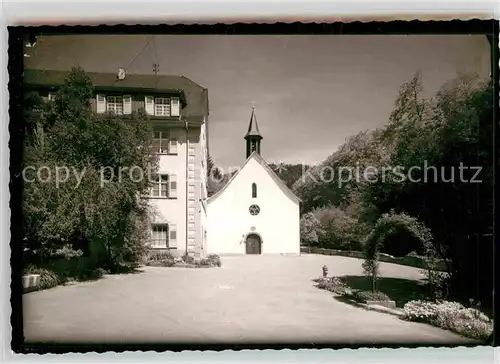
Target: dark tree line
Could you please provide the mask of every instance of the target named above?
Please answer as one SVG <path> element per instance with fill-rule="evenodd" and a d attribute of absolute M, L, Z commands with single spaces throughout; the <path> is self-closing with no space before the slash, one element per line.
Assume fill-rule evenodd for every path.
<path fill-rule="evenodd" d="M 492 84 L 473 77 L 460 77 L 447 84 L 432 98 L 422 98 L 421 76 L 417 74 L 410 81 L 402 85 L 387 126 L 373 131 L 362 132 L 350 138 L 333 154 L 322 163 L 312 168 L 310 173 L 318 179 L 299 180 L 292 186 L 303 201 L 302 207 L 309 238 L 314 238 L 314 244 L 327 245 L 337 241 L 356 241 L 359 246 L 363 245 L 369 232 L 384 213 L 407 214 L 415 218 L 431 231 L 435 250 L 448 265 L 449 281 L 445 283 L 449 297 L 466 301 L 472 298 L 488 305 L 492 304 L 493 242 L 493 89 Z M 421 254 L 422 248 L 406 229 L 392 226 L 380 251 L 394 255 Z M 329 167 L 336 172 L 343 166 L 375 167 L 378 171 L 370 181 L 362 179 L 339 184 L 340 175 L 326 181 L 319 178 L 323 167 Z M 382 167 L 401 167 L 399 171 L 390 170 L 382 174 Z M 319 234 L 311 234 L 310 226 L 317 226 Z M 402 171 L 406 175 L 403 181 L 397 173 Z M 323 238 L 334 233 L 336 239 Z M 334 216 L 333 220 L 324 216 Z M 341 244 L 334 247 L 342 248 Z"/>

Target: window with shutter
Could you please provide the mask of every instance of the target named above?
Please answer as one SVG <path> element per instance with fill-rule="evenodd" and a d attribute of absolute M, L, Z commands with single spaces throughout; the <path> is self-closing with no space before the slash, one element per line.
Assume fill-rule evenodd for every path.
<path fill-rule="evenodd" d="M 170 109 L 171 107 L 169 98 L 156 98 L 155 101 L 155 116 L 170 116 Z"/>
<path fill-rule="evenodd" d="M 172 97 L 171 100 L 171 116 L 180 116 L 180 105 L 179 98 L 177 97 Z"/>
<path fill-rule="evenodd" d="M 106 110 L 106 98 L 104 95 L 100 94 L 98 94 L 96 98 L 97 99 L 97 103 L 96 108 L 97 113 L 104 113 Z"/>
<path fill-rule="evenodd" d="M 169 175 L 165 174 L 159 174 L 154 176 L 153 185 L 151 188 L 151 192 L 150 196 L 153 197 L 160 197 L 165 198 L 170 197 L 170 190 L 169 192 L 170 185 L 170 181 L 169 183 L 170 178 Z"/>
<path fill-rule="evenodd" d="M 132 113 L 132 98 L 130 95 L 127 95 L 123 96 L 123 114 L 125 114 L 127 115 Z"/>
<path fill-rule="evenodd" d="M 145 96 L 145 109 L 146 113 L 150 115 L 154 115 L 155 113 L 155 105 L 154 98 L 151 96 Z"/>
<path fill-rule="evenodd" d="M 153 248 L 168 248 L 169 246 L 169 234 L 168 232 L 169 228 L 167 224 L 153 224 L 151 228 L 151 241 Z"/>
<path fill-rule="evenodd" d="M 113 113 L 117 115 L 122 115 L 123 113 L 123 98 L 120 96 L 108 96 L 107 99 L 106 107 L 107 111 Z"/>

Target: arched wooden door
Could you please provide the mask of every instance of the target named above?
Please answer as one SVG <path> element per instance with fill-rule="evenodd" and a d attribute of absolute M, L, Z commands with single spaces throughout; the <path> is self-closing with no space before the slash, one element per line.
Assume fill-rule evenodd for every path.
<path fill-rule="evenodd" d="M 261 254 L 261 241 L 260 237 L 256 234 L 249 234 L 246 239 L 246 254 Z"/>

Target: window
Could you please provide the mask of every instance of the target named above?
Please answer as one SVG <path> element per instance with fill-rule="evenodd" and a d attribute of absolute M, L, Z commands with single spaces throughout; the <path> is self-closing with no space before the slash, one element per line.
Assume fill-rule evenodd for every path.
<path fill-rule="evenodd" d="M 49 100 L 47 101 L 55 101 L 55 98 L 56 94 L 51 92 L 49 92 L 48 95 L 47 99 Z"/>
<path fill-rule="evenodd" d="M 108 112 L 111 112 L 118 115 L 122 115 L 123 113 L 123 98 L 120 96 L 108 96 L 107 99 L 107 103 L 106 107 Z"/>
<path fill-rule="evenodd" d="M 177 186 L 176 175 L 172 174 L 169 175 L 165 174 L 159 174 L 154 176 L 153 185 L 150 191 L 150 197 L 169 198 L 177 198 Z"/>
<path fill-rule="evenodd" d="M 112 96 L 106 96 L 102 94 L 96 94 L 96 109 L 97 113 L 111 112 L 118 115 L 131 114 L 132 112 L 132 95 Z"/>
<path fill-rule="evenodd" d="M 170 109 L 171 107 L 169 98 L 156 98 L 155 101 L 155 116 L 170 116 Z"/>
<path fill-rule="evenodd" d="M 168 191 L 169 191 L 168 185 L 169 179 L 168 180 L 168 175 L 157 175 L 155 179 L 154 184 L 152 188 L 152 197 L 169 197 Z"/>
<path fill-rule="evenodd" d="M 260 207 L 257 205 L 251 205 L 249 208 L 249 210 L 250 214 L 254 216 L 259 214 L 260 212 Z"/>
<path fill-rule="evenodd" d="M 154 137 L 153 144 L 155 153 L 161 154 L 165 154 L 168 153 L 168 141 L 167 136 L 168 138 L 168 133 L 166 132 L 156 132 L 154 133 Z"/>
<path fill-rule="evenodd" d="M 252 198 L 257 198 L 257 187 L 256 183 L 252 183 Z"/>
<path fill-rule="evenodd" d="M 161 97 L 145 96 L 145 109 L 148 114 L 157 116 L 172 117 L 176 117 L 180 116 L 180 110 L 181 106 L 179 97 Z"/>
<path fill-rule="evenodd" d="M 154 132 L 153 141 L 154 152 L 158 154 L 177 154 L 177 139 L 169 137 L 171 133 L 163 131 L 164 132 L 158 131 L 159 132 Z"/>
<path fill-rule="evenodd" d="M 151 230 L 151 239 L 152 247 L 157 248 L 167 248 L 169 247 L 169 243 L 168 224 L 153 224 Z"/>
<path fill-rule="evenodd" d="M 251 144 L 251 151 L 254 152 L 255 152 L 257 148 L 257 144 L 256 141 L 252 141 Z"/>

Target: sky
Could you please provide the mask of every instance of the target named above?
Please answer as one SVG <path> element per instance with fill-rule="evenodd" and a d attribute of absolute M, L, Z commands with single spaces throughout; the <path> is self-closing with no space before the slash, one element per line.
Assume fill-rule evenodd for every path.
<path fill-rule="evenodd" d="M 376 128 L 387 124 L 399 87 L 417 72 L 421 71 L 425 95 L 432 95 L 446 82 L 463 73 L 473 73 L 488 78 L 490 71 L 489 43 L 483 35 L 282 35 L 158 35 L 153 37 L 148 35 L 68 35 L 40 37 L 26 61 L 25 68 L 65 70 L 80 64 L 88 72 L 116 72 L 120 68 L 126 68 L 128 73 L 152 73 L 152 63 L 159 63 L 160 74 L 182 74 L 208 89 L 210 110 L 208 126 L 210 154 L 217 165 L 224 169 L 240 166 L 245 158 L 245 142 L 243 138 L 249 123 L 253 102 L 262 137 L 261 153 L 268 163 L 298 163 L 315 164 L 329 156 L 350 136 L 363 130 Z"/>

